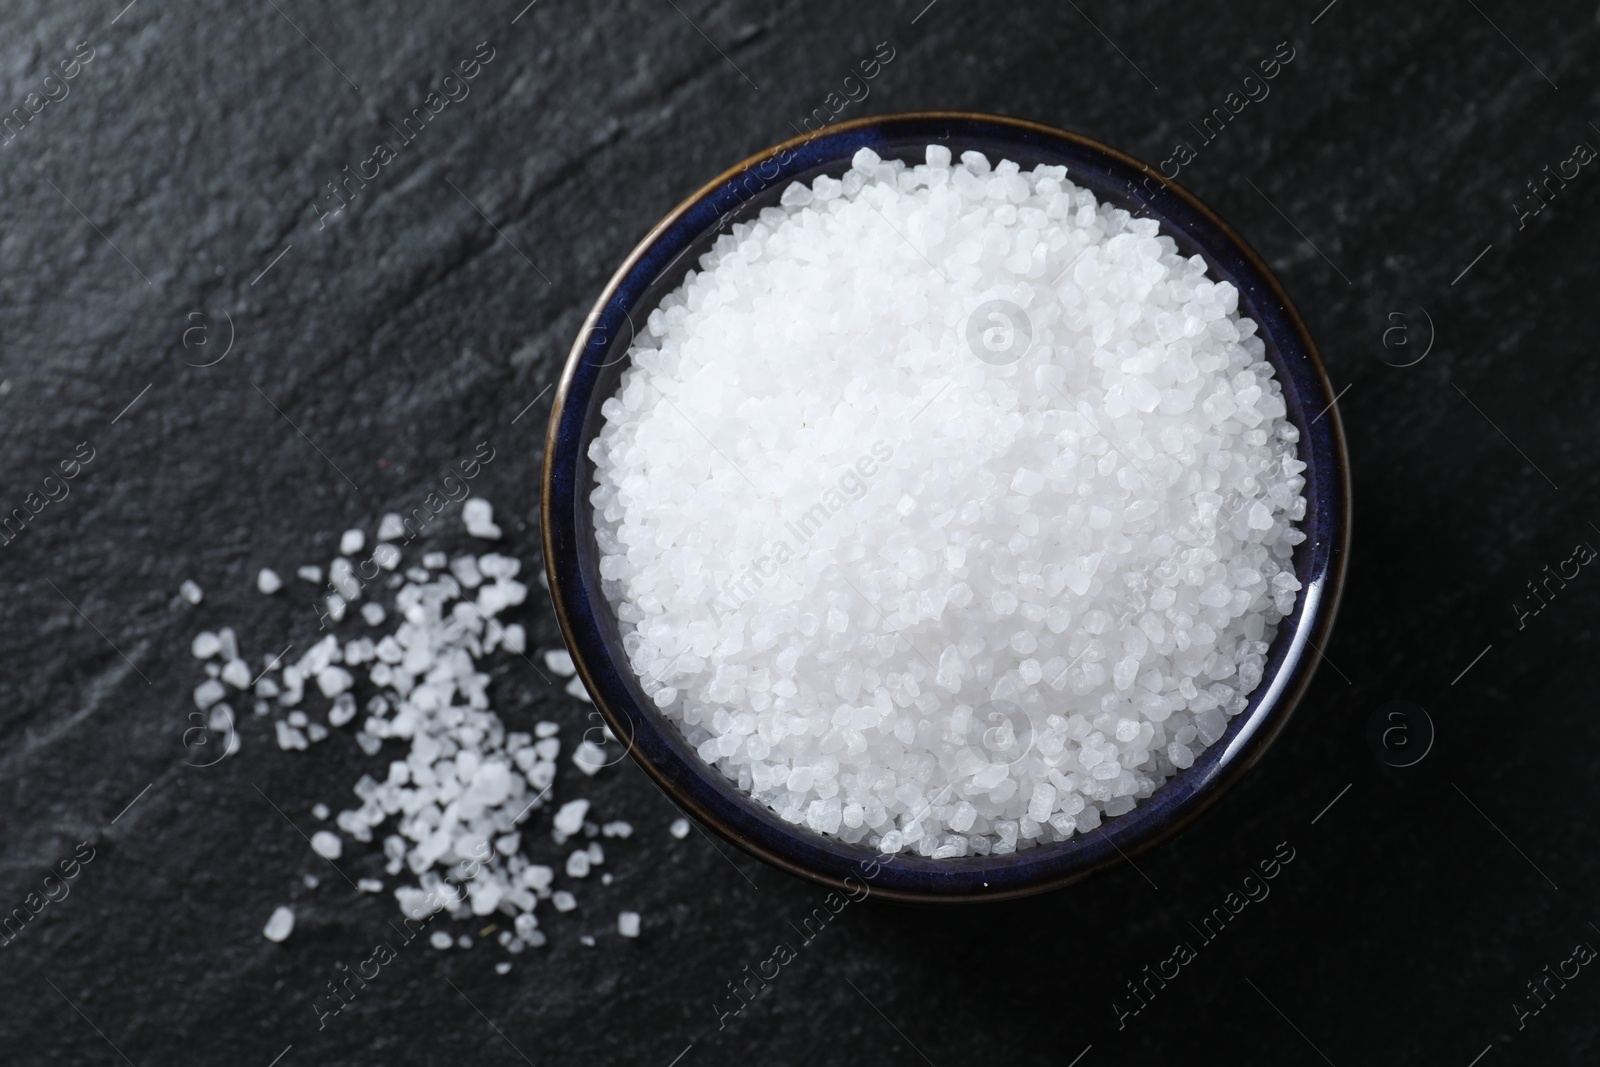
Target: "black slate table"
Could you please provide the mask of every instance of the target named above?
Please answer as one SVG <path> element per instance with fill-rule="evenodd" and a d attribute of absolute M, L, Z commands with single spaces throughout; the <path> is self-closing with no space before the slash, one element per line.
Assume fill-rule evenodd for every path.
<path fill-rule="evenodd" d="M 59 863 L 92 854 L 60 898 L 0 949 L 0 1061 L 19 1064 L 938 1064 L 1578 1064 L 1595 1060 L 1600 976 L 1574 959 L 1600 940 L 1600 751 L 1592 639 L 1600 575 L 1547 579 L 1600 537 L 1595 340 L 1599 170 L 1580 146 L 1600 146 L 1600 27 L 1592 4 L 1175 3 L 657 3 L 345 3 L 14 2 L 0 19 L 0 396 L 0 511 L 22 506 L 61 462 L 80 461 L 68 489 L 0 547 L 0 911 L 21 905 Z M 586 310 L 620 258 L 664 212 L 715 172 L 777 140 L 819 106 L 849 117 L 926 107 L 993 111 L 1069 127 L 1162 165 L 1229 219 L 1278 271 L 1320 342 L 1349 432 L 1356 497 L 1356 541 L 1342 615 L 1313 690 L 1261 765 L 1182 838 L 1078 887 L 1013 904 L 928 910 L 866 902 L 841 913 L 746 1011 L 720 1019 L 715 1005 L 823 893 L 701 836 L 671 837 L 672 807 L 631 763 L 580 785 L 599 808 L 636 826 L 573 914 L 542 912 L 552 941 L 498 976 L 492 939 L 463 952 L 409 946 L 341 1015 L 319 1030 L 312 998 L 385 935 L 394 901 L 345 886 L 295 832 L 315 800 L 338 801 L 369 761 L 343 735 L 303 753 L 280 752 L 265 720 L 243 716 L 239 755 L 201 768 L 182 744 L 199 669 L 187 648 L 195 631 L 233 622 L 251 653 L 315 626 L 304 595 L 261 598 L 254 573 L 331 559 L 339 532 L 409 504 L 482 440 L 497 450 L 476 487 L 496 503 L 508 550 L 538 565 L 536 483 L 550 384 Z M 574 741 L 588 709 L 511 666 L 494 677 L 497 704 L 514 724 L 551 716 Z M 477 74 L 391 159 L 373 154 L 452 68 L 472 60 Z M 1404 768 L 1381 740 L 1393 700 L 1424 708 L 1435 735 L 1424 760 Z M 1197 130 L 1261 61 L 1293 56 L 1218 136 Z M 1277 877 L 1214 937 L 1197 929 L 1259 865 L 1289 853 Z M 542 596 L 515 612 L 539 650 L 560 640 Z M 299 922 L 281 946 L 260 936 L 267 914 L 288 902 Z M 643 912 L 638 941 L 614 935 L 619 908 Z M 844 80 L 885 47 L 891 56 L 864 87 Z M 199 606 L 177 596 L 186 578 L 206 590 Z"/>

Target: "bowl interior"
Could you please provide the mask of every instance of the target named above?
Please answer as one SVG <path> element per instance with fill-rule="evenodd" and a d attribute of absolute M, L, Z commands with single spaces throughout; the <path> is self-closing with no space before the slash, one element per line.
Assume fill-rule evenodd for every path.
<path fill-rule="evenodd" d="M 1348 501 L 1342 436 L 1327 379 L 1302 322 L 1264 264 L 1229 228 L 1191 196 L 1129 158 L 1074 134 L 992 116 L 925 114 L 860 120 L 764 152 L 705 186 L 656 227 L 612 279 L 568 359 L 552 415 L 545 464 L 544 519 L 547 565 L 556 610 L 579 670 L 614 731 L 674 800 L 743 848 L 796 873 L 839 887 L 869 883 L 871 891 L 902 899 L 949 900 L 1012 896 L 1067 882 L 1151 845 L 1194 816 L 1260 755 L 1307 684 L 1336 607 L 1347 535 Z M 588 447 L 603 425 L 600 406 L 618 387 L 635 329 L 729 226 L 773 204 L 789 182 L 845 173 L 856 150 L 869 146 L 881 156 L 919 163 L 930 143 L 946 144 L 956 156 L 973 149 L 1032 168 L 1035 164 L 1066 165 L 1069 179 L 1104 200 L 1157 219 L 1184 255 L 1202 254 L 1214 279 L 1230 281 L 1239 291 L 1239 313 L 1255 320 L 1283 389 L 1289 419 L 1300 429 L 1307 509 L 1293 563 L 1303 587 L 1292 616 L 1280 623 L 1260 684 L 1220 739 L 1131 811 L 1068 839 L 1005 855 L 936 860 L 902 854 L 891 857 L 787 823 L 701 761 L 676 726 L 659 715 L 628 667 L 615 614 L 601 591 L 590 494 L 596 484 Z"/>

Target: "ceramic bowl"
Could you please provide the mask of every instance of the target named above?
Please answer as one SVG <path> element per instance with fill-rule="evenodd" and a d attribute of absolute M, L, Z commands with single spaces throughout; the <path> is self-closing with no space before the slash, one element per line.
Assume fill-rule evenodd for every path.
<path fill-rule="evenodd" d="M 767 149 L 714 178 L 669 213 L 630 253 L 602 292 L 571 350 L 554 397 L 542 477 L 543 537 L 549 584 L 557 616 L 580 677 L 621 745 L 681 808 L 727 840 L 771 864 L 826 885 L 901 900 L 952 902 L 1013 897 L 1063 885 L 1142 852 L 1169 837 L 1217 800 L 1267 749 L 1306 690 L 1330 631 L 1342 586 L 1349 539 L 1350 501 L 1345 445 L 1333 392 L 1305 325 L 1265 263 L 1228 225 L 1192 195 L 1116 149 L 1071 132 L 1000 116 L 968 113 L 910 113 L 841 123 Z M 845 173 L 856 150 L 868 146 L 883 157 L 918 162 L 935 142 L 959 155 L 970 148 L 1023 165 L 1066 165 L 1069 178 L 1101 199 L 1156 218 L 1185 255 L 1201 254 L 1213 279 L 1226 279 L 1239 290 L 1239 312 L 1257 322 L 1292 420 L 1300 428 L 1299 458 L 1307 463 L 1305 541 L 1295 549 L 1294 566 L 1303 587 L 1292 616 L 1280 623 L 1261 682 L 1218 741 L 1131 811 L 1068 839 L 1007 854 L 936 860 L 901 853 L 890 857 L 786 822 L 705 763 L 647 697 L 628 666 L 615 613 L 601 592 L 590 495 L 595 483 L 588 447 L 602 425 L 601 405 L 617 388 L 634 330 L 729 225 L 773 204 L 789 182 Z"/>

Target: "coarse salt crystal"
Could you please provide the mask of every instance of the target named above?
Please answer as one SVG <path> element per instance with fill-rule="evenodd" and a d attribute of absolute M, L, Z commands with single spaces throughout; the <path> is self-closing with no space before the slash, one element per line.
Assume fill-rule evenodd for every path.
<path fill-rule="evenodd" d="M 318 855 L 331 860 L 337 860 L 342 855 L 342 843 L 338 835 L 330 831 L 320 830 L 312 835 L 311 842 L 311 847 Z"/>
<path fill-rule="evenodd" d="M 586 775 L 592 776 L 607 765 L 607 756 L 602 748 L 585 739 L 578 746 L 574 751 L 572 758 L 573 765 Z"/>
<path fill-rule="evenodd" d="M 295 920 L 293 911 L 286 906 L 279 906 L 272 913 L 263 930 L 263 936 L 270 941 L 281 943 L 288 937 L 294 928 Z"/>
<path fill-rule="evenodd" d="M 553 825 L 556 830 L 569 836 L 578 832 L 582 827 L 586 815 L 591 803 L 586 799 L 578 799 L 563 804 L 558 810 L 553 820 Z"/>
<path fill-rule="evenodd" d="M 469 497 L 464 503 L 462 509 L 463 524 L 470 535 L 484 539 L 498 540 L 502 535 L 500 527 L 493 522 L 493 506 L 481 497 Z"/>

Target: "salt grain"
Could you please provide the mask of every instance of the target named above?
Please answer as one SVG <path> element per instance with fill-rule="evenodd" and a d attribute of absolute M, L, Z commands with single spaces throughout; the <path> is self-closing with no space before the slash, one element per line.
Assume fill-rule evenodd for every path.
<path fill-rule="evenodd" d="M 585 816 L 590 806 L 590 802 L 586 799 L 578 799 L 564 804 L 559 808 L 553 820 L 553 825 L 556 830 L 569 836 L 577 833 L 582 827 Z"/>
<path fill-rule="evenodd" d="M 500 527 L 493 522 L 493 506 L 481 497 L 471 497 L 464 502 L 462 509 L 462 519 L 467 532 L 474 537 L 495 540 L 503 536 Z"/>
<path fill-rule="evenodd" d="M 195 688 L 193 695 L 194 703 L 200 710 L 204 711 L 219 701 L 226 695 L 226 691 L 221 682 L 215 679 L 209 679 Z"/>
<path fill-rule="evenodd" d="M 606 766 L 607 756 L 602 748 L 585 739 L 578 746 L 573 753 L 572 762 L 585 775 L 592 776 Z"/>
<path fill-rule="evenodd" d="M 200 604 L 204 596 L 200 586 L 191 580 L 184 580 L 179 587 L 179 594 L 183 600 L 193 605 Z"/>
<path fill-rule="evenodd" d="M 257 588 L 262 594 L 271 595 L 279 591 L 282 587 L 283 583 L 281 578 L 276 572 L 269 568 L 261 568 L 257 575 L 256 584 Z"/>
<path fill-rule="evenodd" d="M 227 662 L 220 673 L 220 680 L 240 690 L 248 688 L 252 683 L 251 673 L 246 663 L 240 659 L 234 659 Z"/>
<path fill-rule="evenodd" d="M 313 834 L 311 838 L 311 847 L 319 855 L 330 860 L 338 860 L 342 853 L 342 842 L 338 836 L 330 831 L 320 830 Z"/>
<path fill-rule="evenodd" d="M 263 936 L 270 941 L 281 943 L 289 936 L 293 929 L 295 921 L 294 914 L 291 909 L 285 906 L 279 906 L 272 913 L 263 930 Z"/>
<path fill-rule="evenodd" d="M 677 839 L 683 839 L 687 837 L 691 828 L 690 824 L 687 819 L 679 818 L 672 822 L 669 829 L 672 836 Z"/>
<path fill-rule="evenodd" d="M 627 938 L 637 938 L 640 932 L 641 918 L 639 913 L 631 911 L 623 911 L 618 914 L 617 928 L 620 935 Z"/>

